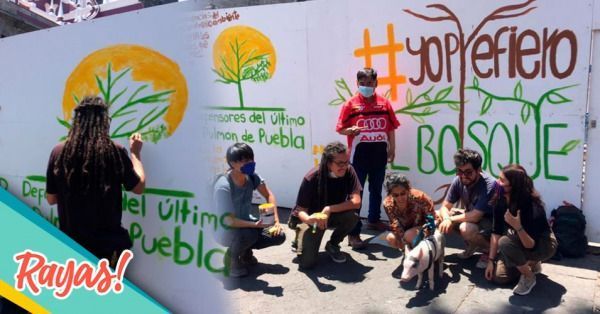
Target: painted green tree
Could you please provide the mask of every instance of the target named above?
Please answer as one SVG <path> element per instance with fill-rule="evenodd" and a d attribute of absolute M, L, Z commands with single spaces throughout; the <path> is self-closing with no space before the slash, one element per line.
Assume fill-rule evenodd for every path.
<path fill-rule="evenodd" d="M 106 79 L 102 79 L 99 75 L 94 76 L 100 92 L 98 96 L 102 97 L 109 107 L 111 122 L 111 132 L 110 137 L 114 139 L 123 138 L 127 138 L 132 134 L 137 132 L 141 133 L 144 140 L 156 143 L 168 136 L 166 124 L 158 119 L 165 115 L 169 108 L 169 96 L 175 92 L 175 90 L 165 90 L 152 93 L 148 93 L 147 90 L 150 85 L 146 83 L 137 86 L 126 99 L 131 86 L 132 85 L 119 87 L 117 84 L 131 71 L 131 68 L 126 68 L 118 72 L 113 72 L 110 62 L 107 66 Z M 67 129 L 71 128 L 71 122 L 57 117 L 57 121 Z M 77 105 L 80 100 L 78 95 L 73 95 L 73 100 Z M 64 135 L 61 140 L 67 139 Z"/>
<path fill-rule="evenodd" d="M 257 54 L 257 50 L 249 47 L 246 40 L 240 42 L 236 36 L 234 41 L 229 43 L 229 50 L 224 54 L 219 55 L 219 66 L 211 70 L 220 77 L 214 81 L 226 84 L 235 84 L 237 87 L 240 108 L 244 108 L 244 99 L 242 87 L 242 82 L 249 80 L 255 82 L 264 82 L 271 78 L 269 68 L 271 65 L 269 53 Z"/>

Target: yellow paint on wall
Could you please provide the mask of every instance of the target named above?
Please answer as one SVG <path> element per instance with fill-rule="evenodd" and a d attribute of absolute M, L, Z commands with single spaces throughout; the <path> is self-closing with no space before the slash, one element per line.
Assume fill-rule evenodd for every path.
<path fill-rule="evenodd" d="M 224 59 L 234 72 L 240 72 L 235 68 L 243 66 L 245 62 L 254 56 L 258 56 L 263 54 L 267 54 L 270 63 L 269 68 L 269 75 L 271 78 L 275 71 L 276 63 L 276 56 L 274 47 L 268 37 L 255 28 L 240 25 L 230 27 L 221 32 L 213 44 L 213 64 L 215 69 L 223 69 L 226 76 L 230 79 L 235 80 L 235 78 L 224 66 Z M 252 66 L 261 60 L 255 60 L 247 63 L 246 66 Z M 236 56 L 235 49 L 239 46 L 241 48 Z M 236 47 L 236 40 L 238 45 Z"/>
<path fill-rule="evenodd" d="M 130 68 L 131 79 L 135 81 L 149 83 L 154 91 L 165 90 L 175 90 L 175 92 L 169 95 L 169 108 L 164 117 L 167 128 L 167 132 L 170 136 L 179 125 L 184 116 L 188 101 L 188 89 L 186 80 L 181 71 L 178 64 L 156 51 L 149 48 L 137 45 L 120 44 L 111 46 L 95 51 L 83 59 L 72 72 L 66 82 L 62 101 L 63 117 L 69 122 L 76 104 L 72 95 L 75 95 L 80 99 L 88 95 L 98 95 L 100 91 L 96 81 L 95 74 L 104 80 L 107 76 L 107 67 L 110 62 L 113 72 L 118 72 Z"/>

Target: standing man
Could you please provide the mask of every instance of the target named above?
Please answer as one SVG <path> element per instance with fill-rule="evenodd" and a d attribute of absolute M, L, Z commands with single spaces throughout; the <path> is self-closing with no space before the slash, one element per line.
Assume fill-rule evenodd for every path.
<path fill-rule="evenodd" d="M 387 225 L 380 221 L 382 190 L 387 162 L 393 162 L 395 154 L 395 130 L 400 126 L 389 100 L 375 93 L 375 89 L 378 83 L 377 78 L 377 72 L 371 68 L 365 68 L 357 72 L 357 82 L 359 93 L 347 101 L 343 106 L 337 123 L 336 130 L 340 135 L 346 135 L 350 149 L 350 159 L 362 187 L 368 177 L 369 183 L 369 198 L 368 229 L 387 230 Z M 355 249 L 365 248 L 366 244 L 360 238 L 362 223 L 359 219 L 356 226 L 350 233 L 348 237 L 350 245 Z"/>
<path fill-rule="evenodd" d="M 110 119 L 107 106 L 102 98 L 89 96 L 83 99 L 76 108 L 72 126 L 65 142 L 55 146 L 51 153 L 47 167 L 46 198 L 50 205 L 58 204 L 59 226 L 62 231 L 97 257 L 108 259 L 113 268 L 122 251 L 131 248 L 132 244 L 127 231 L 121 226 L 122 210 L 122 188 L 140 195 L 145 189 L 145 175 L 140 155 L 143 143 L 139 133 L 132 134 L 129 141 L 130 147 L 130 159 L 125 148 L 111 140 L 109 135 Z"/>
<path fill-rule="evenodd" d="M 442 221 L 439 225 L 439 230 L 444 233 L 448 233 L 453 230 L 459 231 L 465 242 L 466 250 L 457 256 L 462 259 L 470 258 L 478 249 L 485 251 L 489 250 L 489 246 L 492 227 L 492 206 L 491 202 L 496 186 L 495 179 L 481 170 L 482 158 L 477 151 L 466 149 L 459 149 L 454 156 L 457 175 L 452 182 L 447 195 L 439 211 L 439 215 Z M 488 254 L 483 254 L 477 264 L 477 268 L 486 268 Z"/>
<path fill-rule="evenodd" d="M 346 262 L 346 256 L 340 250 L 340 244 L 344 238 L 356 225 L 358 218 L 355 211 L 360 207 L 361 201 L 360 193 L 361 187 L 355 172 L 349 164 L 349 159 L 345 145 L 339 142 L 332 142 L 325 147 L 319 166 L 309 171 L 304 178 L 299 189 L 296 205 L 298 217 L 302 223 L 298 225 L 298 245 L 297 252 L 299 260 L 300 268 L 307 269 L 315 266 L 317 262 L 318 252 L 325 230 L 330 226 L 335 229 L 325 247 L 332 260 L 337 263 L 342 263 Z"/>

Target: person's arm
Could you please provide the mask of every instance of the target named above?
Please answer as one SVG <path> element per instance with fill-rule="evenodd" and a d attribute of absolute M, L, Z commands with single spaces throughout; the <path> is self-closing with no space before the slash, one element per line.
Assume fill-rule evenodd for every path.
<path fill-rule="evenodd" d="M 56 204 L 58 199 L 57 200 L 57 195 L 55 194 L 46 193 L 46 198 L 49 205 L 54 205 Z"/>
<path fill-rule="evenodd" d="M 446 233 L 450 232 L 453 223 L 451 219 L 450 212 L 450 210 L 454 204 L 447 200 L 444 200 L 439 210 L 439 216 L 442 220 L 438 227 L 439 229 L 442 233 Z"/>
<path fill-rule="evenodd" d="M 471 211 L 460 214 L 454 215 L 449 217 L 449 220 L 453 223 L 460 223 L 464 222 L 477 223 L 483 218 L 484 214 L 485 213 L 481 211 L 476 209 L 471 210 Z"/>
<path fill-rule="evenodd" d="M 528 233 L 524 228 L 522 223 L 520 214 L 520 210 L 517 210 L 516 216 L 512 215 L 508 209 L 504 216 L 505 220 L 516 232 L 523 246 L 527 249 L 532 249 L 535 245 L 535 241 Z"/>
<path fill-rule="evenodd" d="M 388 146 L 387 159 L 388 163 L 392 163 L 394 161 L 395 155 L 395 129 L 394 129 L 387 132 L 388 140 Z"/>
<path fill-rule="evenodd" d="M 331 212 L 332 213 L 337 213 L 360 208 L 361 204 L 361 200 L 360 193 L 351 193 L 349 200 L 333 205 L 325 206 L 322 211 L 325 214 L 329 216 Z"/>
<path fill-rule="evenodd" d="M 358 126 L 352 125 L 348 125 L 346 120 L 349 115 L 349 111 L 351 107 L 351 103 L 348 101 L 342 106 L 336 127 L 336 130 L 339 134 L 347 136 L 351 136 L 359 134 L 361 130 Z"/>
<path fill-rule="evenodd" d="M 383 206 L 387 216 L 388 216 L 389 224 L 391 231 L 395 236 L 398 240 L 402 239 L 404 235 L 404 231 L 403 227 L 398 218 L 398 217 L 394 211 L 395 203 L 394 199 L 390 196 L 387 196 L 383 202 Z"/>
<path fill-rule="evenodd" d="M 231 199 L 231 192 L 229 189 L 229 184 L 223 185 L 219 186 L 216 186 L 214 191 L 213 198 L 215 202 L 214 206 L 218 214 L 223 214 L 227 217 L 224 220 L 226 226 L 230 228 L 262 228 L 267 227 L 261 223 L 260 220 L 256 222 L 243 220 L 236 217 L 235 209 L 233 203 Z M 217 184 L 218 185 L 220 181 L 218 181 Z M 227 180 L 224 176 L 225 180 Z"/>
<path fill-rule="evenodd" d="M 490 246 L 489 253 L 488 257 L 489 257 L 485 272 L 485 277 L 488 281 L 493 279 L 494 265 L 498 250 L 498 244 L 500 236 L 499 234 L 492 233 L 490 240 Z"/>
<path fill-rule="evenodd" d="M 138 176 L 140 180 L 137 184 L 131 191 L 136 194 L 141 194 L 144 192 L 146 179 L 144 170 L 143 165 L 141 161 L 141 152 L 143 144 L 142 138 L 140 133 L 135 133 L 131 135 L 129 142 L 130 146 L 130 159 L 131 159 L 134 171 Z"/>

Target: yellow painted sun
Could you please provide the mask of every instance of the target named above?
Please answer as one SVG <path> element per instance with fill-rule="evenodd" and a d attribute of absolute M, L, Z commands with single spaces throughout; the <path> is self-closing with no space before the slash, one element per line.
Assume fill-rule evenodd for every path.
<path fill-rule="evenodd" d="M 108 63 L 113 73 L 117 73 L 131 67 L 129 74 L 132 81 L 149 83 L 154 91 L 174 90 L 172 94 L 168 95 L 169 108 L 163 117 L 167 128 L 167 132 L 170 136 L 177 128 L 184 116 L 188 101 L 188 89 L 186 81 L 177 63 L 156 51 L 139 45 L 118 44 L 98 50 L 85 57 L 71 73 L 66 82 L 62 102 L 63 115 L 66 121 L 70 121 L 76 104 L 73 97 L 80 99 L 88 95 L 99 95 L 100 89 L 96 80 L 96 75 L 106 82 Z"/>
<path fill-rule="evenodd" d="M 255 65 L 265 58 L 270 62 L 268 69 L 270 78 L 274 74 L 276 65 L 276 56 L 274 47 L 269 38 L 255 28 L 240 25 L 230 27 L 221 32 L 213 44 L 213 64 L 215 69 L 224 71 L 226 78 L 233 80 L 237 80 L 236 75 L 239 76 L 241 68 Z M 264 58 L 256 58 L 259 56 L 264 56 Z"/>

